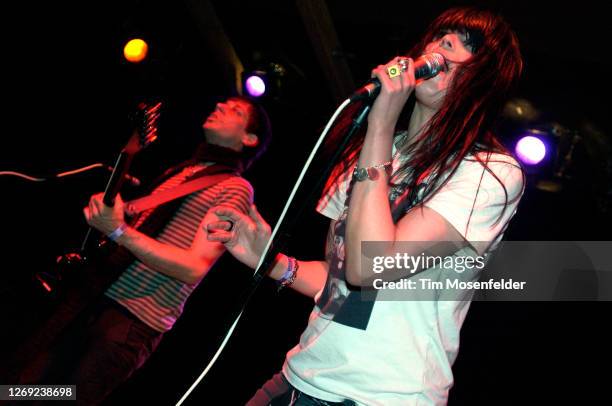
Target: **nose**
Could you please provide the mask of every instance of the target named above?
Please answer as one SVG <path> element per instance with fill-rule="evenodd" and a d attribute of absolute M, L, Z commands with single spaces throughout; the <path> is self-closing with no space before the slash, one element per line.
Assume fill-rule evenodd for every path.
<path fill-rule="evenodd" d="M 426 47 L 426 51 L 429 52 L 437 51 L 442 49 L 443 50 L 452 50 L 453 46 L 452 47 L 452 42 L 449 37 L 448 39 L 448 33 L 440 38 L 429 43 Z"/>
<path fill-rule="evenodd" d="M 222 113 L 224 113 L 225 112 L 226 104 L 222 102 L 216 104 L 216 110 Z"/>
<path fill-rule="evenodd" d="M 439 40 L 439 45 L 441 48 L 448 49 L 452 49 L 452 43 L 450 39 L 448 38 L 448 34 L 444 36 Z"/>

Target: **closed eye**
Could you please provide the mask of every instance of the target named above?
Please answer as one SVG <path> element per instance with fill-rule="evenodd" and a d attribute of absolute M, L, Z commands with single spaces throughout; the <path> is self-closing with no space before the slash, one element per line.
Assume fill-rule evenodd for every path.
<path fill-rule="evenodd" d="M 239 115 L 242 116 L 245 114 L 242 108 L 238 105 L 233 105 L 232 104 L 231 109 Z"/>

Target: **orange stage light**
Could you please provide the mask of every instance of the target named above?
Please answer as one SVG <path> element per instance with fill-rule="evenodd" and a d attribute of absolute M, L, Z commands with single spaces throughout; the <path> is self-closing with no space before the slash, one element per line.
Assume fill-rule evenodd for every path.
<path fill-rule="evenodd" d="M 133 39 L 128 41 L 124 48 L 124 57 L 129 61 L 133 63 L 138 63 L 145 59 L 148 51 L 148 45 L 144 40 L 140 39 Z"/>

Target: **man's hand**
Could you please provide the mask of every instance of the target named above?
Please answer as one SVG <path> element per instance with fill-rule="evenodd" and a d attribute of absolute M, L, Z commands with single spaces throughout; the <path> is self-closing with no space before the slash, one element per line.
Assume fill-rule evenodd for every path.
<path fill-rule="evenodd" d="M 223 243 L 228 251 L 237 259 L 246 265 L 254 269 L 256 268 L 265 247 L 271 235 L 271 228 L 258 212 L 255 206 L 251 205 L 248 216 L 241 213 L 231 208 L 223 207 L 213 209 L 213 213 L 218 217 L 220 221 L 210 223 L 204 226 L 207 232 L 207 239 L 210 241 L 215 241 Z"/>
<path fill-rule="evenodd" d="M 107 235 L 111 233 L 124 223 L 124 205 L 120 195 L 116 195 L 115 204 L 113 207 L 106 206 L 103 202 L 103 193 L 93 195 L 90 199 L 89 205 L 83 209 L 84 216 L 88 224 Z"/>

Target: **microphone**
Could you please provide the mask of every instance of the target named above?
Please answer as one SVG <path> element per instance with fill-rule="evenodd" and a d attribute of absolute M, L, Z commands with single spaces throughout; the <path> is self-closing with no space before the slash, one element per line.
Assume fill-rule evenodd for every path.
<path fill-rule="evenodd" d="M 440 53 L 430 53 L 418 57 L 414 62 L 415 78 L 417 79 L 434 77 L 445 68 L 445 58 Z M 350 96 L 350 100 L 352 101 L 369 98 L 375 98 L 380 91 L 381 84 L 378 78 L 372 78 L 369 82 Z"/>

